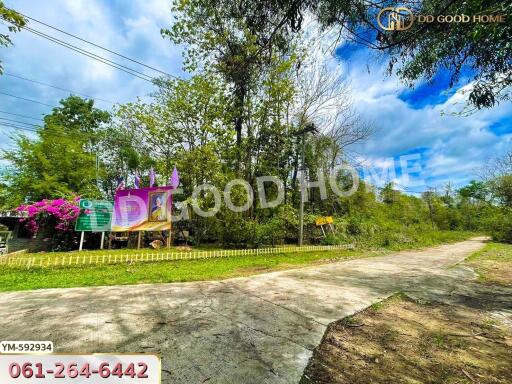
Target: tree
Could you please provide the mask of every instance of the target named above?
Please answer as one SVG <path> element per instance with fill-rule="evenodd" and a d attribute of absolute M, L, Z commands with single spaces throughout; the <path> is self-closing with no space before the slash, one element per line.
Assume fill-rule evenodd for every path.
<path fill-rule="evenodd" d="M 486 166 L 483 167 L 481 173 L 489 188 L 493 198 L 506 207 L 512 207 L 512 151 L 508 151 L 505 155 L 491 159 Z"/>
<path fill-rule="evenodd" d="M 488 201 L 490 192 L 488 183 L 481 181 L 471 180 L 469 184 L 459 189 L 457 192 L 462 198 L 468 199 L 474 202 L 484 202 Z"/>
<path fill-rule="evenodd" d="M 275 33 L 285 37 L 292 31 L 297 31 L 303 26 L 304 14 L 312 13 L 324 28 L 333 28 L 339 30 L 338 39 L 343 35 L 350 41 L 384 53 L 389 57 L 389 73 L 394 71 L 407 83 L 411 85 L 421 79 L 433 80 L 436 75 L 442 68 L 450 73 L 450 86 L 454 85 L 464 75 L 466 83 L 471 85 L 469 89 L 469 103 L 476 108 L 490 108 L 500 100 L 506 100 L 510 98 L 512 51 L 509 43 L 512 39 L 512 21 L 510 16 L 512 9 L 512 3 L 500 0 L 481 1 L 477 0 L 462 1 L 446 0 L 405 0 L 398 3 L 392 2 L 376 2 L 368 0 L 281 0 L 276 2 L 265 0 L 251 1 L 253 5 L 265 10 L 271 9 L 281 22 L 274 23 Z M 377 16 L 382 8 L 396 5 L 404 6 L 412 10 L 413 14 L 437 15 L 505 15 L 505 23 L 440 23 L 436 22 L 424 23 L 415 22 L 411 28 L 405 31 L 384 32 L 377 24 Z M 211 0 L 202 0 L 202 9 L 216 6 L 216 2 Z"/>
<path fill-rule="evenodd" d="M 275 55 L 287 55 L 291 47 L 288 29 L 284 28 L 282 21 L 286 17 L 274 9 L 271 2 L 259 2 L 243 0 L 222 0 L 218 1 L 204 0 L 176 0 L 173 5 L 176 21 L 171 28 L 162 30 L 163 36 L 168 37 L 176 44 L 187 44 L 186 57 L 186 68 L 191 71 L 196 71 L 202 62 L 202 68 L 220 74 L 229 86 L 231 97 L 231 113 L 236 139 L 236 167 L 239 174 L 242 172 L 244 132 L 249 142 L 253 140 L 251 124 L 247 122 L 248 107 L 251 103 L 251 97 L 257 93 L 255 86 L 265 69 L 272 64 Z M 253 148 L 249 145 L 249 151 Z"/>
<path fill-rule="evenodd" d="M 26 24 L 26 19 L 14 10 L 5 7 L 4 3 L 0 0 L 0 19 L 5 21 L 9 23 L 7 28 L 11 32 L 16 32 L 20 31 L 22 27 Z M 10 37 L 4 33 L 0 33 L 0 46 L 6 47 L 12 44 Z M 0 74 L 4 73 L 3 72 L 3 68 L 0 60 Z"/>
<path fill-rule="evenodd" d="M 208 164 L 212 166 L 211 159 L 218 159 L 230 160 L 233 144 L 233 130 L 229 128 L 228 102 L 225 90 L 218 79 L 208 74 L 198 74 L 187 80 L 179 80 L 161 79 L 157 81 L 158 89 L 154 94 L 153 103 L 134 102 L 119 106 L 114 112 L 114 118 L 103 143 L 102 159 L 111 171 L 127 177 L 129 173 L 137 172 L 144 174 L 153 166 L 164 182 L 170 177 L 174 166 L 188 171 L 182 175 L 182 184 L 188 193 L 192 193 L 192 187 L 207 182 L 211 182 L 209 169 L 200 163 L 199 158 L 208 160 Z M 191 153 L 198 155 L 198 159 L 194 159 Z"/>
<path fill-rule="evenodd" d="M 17 148 L 3 151 L 2 158 L 9 162 L 10 166 L 3 178 L 6 186 L 3 192 L 4 205 L 13 207 L 23 203 L 58 197 L 70 197 L 76 194 L 88 197 L 99 197 L 100 193 L 97 183 L 99 174 L 101 170 L 97 165 L 97 148 L 103 127 L 110 119 L 110 115 L 106 112 L 95 108 L 92 100 L 85 100 L 75 96 L 71 96 L 66 99 L 60 101 L 61 106 L 54 108 L 52 113 L 44 117 L 45 125 L 37 130 L 38 139 L 32 140 L 21 134 L 13 135 Z"/>

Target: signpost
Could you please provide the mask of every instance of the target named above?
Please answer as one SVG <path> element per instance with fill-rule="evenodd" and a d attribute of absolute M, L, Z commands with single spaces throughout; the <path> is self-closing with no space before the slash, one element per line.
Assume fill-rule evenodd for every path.
<path fill-rule="evenodd" d="M 113 208 L 113 202 L 102 200 L 95 200 L 81 199 L 79 203 L 80 213 L 76 222 L 75 230 L 81 232 L 79 251 L 82 250 L 84 238 L 84 232 L 102 232 L 100 249 L 103 249 L 105 231 L 110 231 Z"/>
<path fill-rule="evenodd" d="M 325 217 L 318 217 L 315 221 L 316 226 L 320 226 L 324 237 L 326 237 L 326 234 L 323 226 L 326 225 L 328 225 L 332 232 L 334 232 L 333 223 L 333 218 L 332 216 L 329 216 Z"/>

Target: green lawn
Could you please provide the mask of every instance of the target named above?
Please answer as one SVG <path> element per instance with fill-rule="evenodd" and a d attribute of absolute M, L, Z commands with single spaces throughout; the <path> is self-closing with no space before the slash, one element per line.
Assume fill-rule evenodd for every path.
<path fill-rule="evenodd" d="M 512 244 L 496 243 L 489 243 L 481 250 L 475 253 L 468 258 L 466 262 L 469 265 L 478 273 L 480 282 L 503 285 L 508 286 L 512 286 Z"/>
<path fill-rule="evenodd" d="M 30 269 L 0 266 L 0 291 L 12 291 L 51 288 L 58 288 L 88 286 L 179 282 L 205 280 L 215 280 L 285 269 L 295 268 L 311 264 L 379 255 L 383 252 L 371 252 L 363 248 L 352 250 L 319 251 L 299 253 L 286 253 L 271 255 L 257 255 L 191 260 L 168 261 L 135 263 L 129 265 L 125 263 L 106 265 L 73 265 L 61 267 L 37 268 Z M 401 245 L 400 249 L 410 249 L 450 242 L 459 241 L 476 235 L 468 232 L 444 232 L 438 231 L 435 236 L 429 237 L 428 241 L 414 242 Z M 395 246 L 390 246 L 381 251 L 395 250 Z M 49 254 L 31 254 L 44 257 Z M 128 250 L 120 250 L 115 252 L 128 252 Z M 62 254 L 52 253 L 56 257 Z M 89 251 L 95 253 L 106 251 Z M 156 252 L 150 249 L 146 252 Z M 138 252 L 131 249 L 129 252 Z"/>
<path fill-rule="evenodd" d="M 341 250 L 270 255 L 252 256 L 238 256 L 226 258 L 218 258 L 194 260 L 184 260 L 165 262 L 148 262 L 129 265 L 124 264 L 89 266 L 75 266 L 55 268 L 38 268 L 30 269 L 6 268 L 0 269 L 0 291 L 24 290 L 46 288 L 130 284 L 176 282 L 222 279 L 296 267 L 317 262 L 322 262 L 359 257 L 363 255 L 360 251 Z"/>

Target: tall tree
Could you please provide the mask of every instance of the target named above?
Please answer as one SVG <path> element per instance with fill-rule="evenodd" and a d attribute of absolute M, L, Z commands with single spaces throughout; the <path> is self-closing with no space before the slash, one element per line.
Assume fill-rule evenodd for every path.
<path fill-rule="evenodd" d="M 247 0 L 254 7 L 272 12 L 279 21 L 272 24 L 274 31 L 272 36 L 281 36 L 285 39 L 290 31 L 296 31 L 303 27 L 305 15 L 313 14 L 323 27 L 338 29 L 340 35 L 351 41 L 385 53 L 389 59 L 389 72 L 396 71 L 405 82 L 412 85 L 420 79 L 432 80 L 441 68 L 449 72 L 452 86 L 463 77 L 466 83 L 471 85 L 468 91 L 470 105 L 476 108 L 489 108 L 501 100 L 510 100 L 510 86 L 512 82 L 512 50 L 509 45 L 512 38 L 512 5 L 511 1 L 493 0 L 482 1 L 478 0 L 459 1 L 449 0 L 412 0 L 376 2 L 369 0 Z M 505 23 L 477 23 L 473 22 L 455 23 L 424 23 L 416 22 L 406 31 L 384 31 L 377 25 L 377 15 L 386 6 L 406 6 L 415 14 L 433 15 L 435 19 L 439 15 L 505 15 Z M 204 10 L 214 8 L 217 2 L 212 0 L 202 0 L 196 7 Z M 210 13 L 206 12 L 201 15 L 214 21 Z M 234 20 L 235 13 L 225 15 Z"/>
<path fill-rule="evenodd" d="M 281 13 L 275 11 L 271 2 L 259 2 L 247 0 L 223 0 L 219 1 L 203 0 L 175 0 L 173 10 L 177 19 L 171 29 L 164 29 L 161 33 L 176 43 L 187 45 L 186 56 L 186 68 L 192 71 L 196 70 L 200 62 L 203 69 L 212 70 L 222 75 L 230 87 L 233 124 L 236 135 L 236 144 L 237 154 L 236 164 L 238 171 L 242 172 L 244 133 L 250 141 L 254 139 L 250 124 L 247 124 L 248 106 L 254 91 L 255 82 L 261 78 L 262 71 L 272 62 L 272 58 L 277 54 L 283 55 L 289 52 L 291 40 L 287 28 L 283 28 L 282 21 L 288 19 Z"/>
<path fill-rule="evenodd" d="M 15 135 L 16 148 L 3 151 L 2 158 L 7 160 L 10 164 L 3 178 L 5 186 L 2 197 L 4 205 L 13 207 L 21 203 L 39 200 L 44 198 L 63 197 L 79 194 L 84 196 L 95 197 L 99 196 L 99 190 L 97 186 L 98 174 L 101 170 L 97 168 L 97 147 L 103 127 L 110 119 L 109 113 L 95 108 L 93 100 L 84 100 L 74 95 L 60 101 L 60 106 L 53 109 L 53 113 L 44 117 L 45 125 L 37 130 L 37 139 L 33 140 L 21 134 Z"/>

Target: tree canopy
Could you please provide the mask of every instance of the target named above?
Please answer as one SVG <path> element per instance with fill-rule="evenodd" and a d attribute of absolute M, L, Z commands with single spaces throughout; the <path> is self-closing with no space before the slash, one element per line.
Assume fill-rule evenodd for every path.
<path fill-rule="evenodd" d="M 108 112 L 95 108 L 93 100 L 85 100 L 77 96 L 72 96 L 60 101 L 60 106 L 53 109 L 52 113 L 44 117 L 44 126 L 37 130 L 37 139 L 33 140 L 23 134 L 15 134 L 13 138 L 16 144 L 15 148 L 3 151 L 2 157 L 10 163 L 3 177 L 5 185 L 1 192 L 3 204 L 12 207 L 19 204 L 54 197 L 69 197 L 75 194 L 92 197 L 98 197 L 100 192 L 97 187 L 98 171 L 96 159 L 98 144 L 105 124 L 109 122 L 110 116 Z"/>
<path fill-rule="evenodd" d="M 268 53 L 276 47 L 282 48 L 290 46 L 286 42 L 292 41 L 290 35 L 304 27 L 304 20 L 313 16 L 323 28 L 338 30 L 338 39 L 344 38 L 353 43 L 360 44 L 385 54 L 389 64 L 389 72 L 396 72 L 407 84 L 412 85 L 423 79 L 431 81 L 441 69 L 449 73 L 451 86 L 460 80 L 469 85 L 469 103 L 476 108 L 489 108 L 501 100 L 509 100 L 512 81 L 512 50 L 510 44 L 512 40 L 512 3 L 499 0 L 482 1 L 478 0 L 461 1 L 445 0 L 413 0 L 376 2 L 365 0 L 283 0 L 276 1 L 260 0 L 233 0 L 225 7 L 212 0 L 177 1 L 177 10 L 188 16 L 176 23 L 170 36 L 183 36 L 174 41 L 197 42 L 197 30 L 203 38 L 198 45 L 204 53 L 206 46 L 218 48 L 219 39 L 234 55 L 227 55 L 225 50 L 215 52 L 217 58 L 224 58 L 223 65 L 245 62 L 255 53 Z M 488 14 L 505 16 L 505 23 L 441 23 L 437 22 L 425 23 L 414 22 L 410 29 L 403 31 L 383 31 L 377 24 L 377 16 L 380 10 L 390 6 L 405 6 L 417 15 L 481 15 Z M 245 56 L 240 54 L 241 43 L 240 38 L 254 47 L 246 51 Z M 236 28 L 234 34 L 231 27 L 241 25 L 248 28 Z M 237 44 L 230 40 L 235 35 Z M 243 74 L 250 74 L 250 69 Z"/>
<path fill-rule="evenodd" d="M 18 32 L 25 25 L 26 21 L 20 14 L 10 9 L 5 7 L 4 3 L 0 0 L 0 19 L 6 21 L 8 24 L 7 29 L 11 32 Z M 6 47 L 12 44 L 12 41 L 9 35 L 5 33 L 0 33 L 0 46 Z M 0 60 L 0 74 L 2 74 L 3 70 Z"/>

